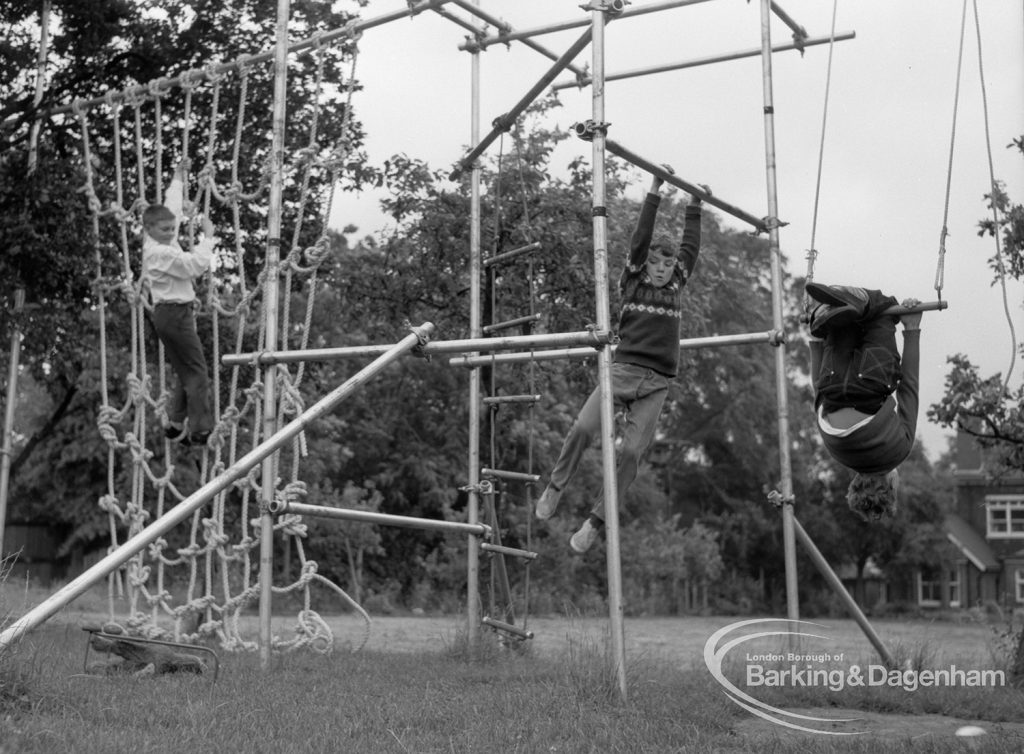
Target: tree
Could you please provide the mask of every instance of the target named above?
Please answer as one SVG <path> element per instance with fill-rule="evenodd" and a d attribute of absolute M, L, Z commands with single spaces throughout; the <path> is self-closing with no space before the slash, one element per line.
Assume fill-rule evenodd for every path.
<path fill-rule="evenodd" d="M 983 379 L 977 369 L 965 354 L 956 354 L 947 358 L 952 367 L 946 378 L 944 395 L 940 402 L 931 406 L 928 411 L 929 418 L 941 425 L 971 435 L 986 452 L 987 468 L 994 474 L 1024 471 L 1024 388 L 1010 390 L 999 373 Z M 979 222 L 979 236 L 1001 236 L 1002 255 L 988 260 L 996 274 L 995 283 L 1005 275 L 1019 281 L 1024 279 L 1024 205 L 1011 203 L 1002 184 L 997 182 L 991 193 L 985 195 L 989 207 L 997 213 L 999 219 L 985 219 Z M 1024 136 L 1013 140 L 1009 148 L 1015 148 L 1024 155 Z"/>
<path fill-rule="evenodd" d="M 940 402 L 931 406 L 928 413 L 930 419 L 971 436 L 986 453 L 986 468 L 993 476 L 1024 473 L 1024 387 L 1011 391 L 1000 373 L 982 379 L 979 371 L 963 353 L 948 357 L 948 362 L 953 365 L 945 380 L 945 393 Z M 996 274 L 995 282 L 1007 275 L 1018 281 L 1024 279 L 1024 205 L 1012 204 L 1001 183 L 997 182 L 990 194 L 984 196 L 999 219 L 985 219 L 979 222 L 979 236 L 1002 236 L 1002 254 L 994 256 L 989 262 Z M 1024 629 L 1020 629 L 1010 673 L 1015 685 L 1024 684 Z M 1007 148 L 1015 148 L 1024 155 L 1024 136 L 1015 139 Z"/>
<path fill-rule="evenodd" d="M 91 483 L 77 479 L 76 495 L 100 486 L 106 453 L 89 439 L 77 437 L 78 427 L 96 424 L 91 416 L 66 431 L 61 427 L 75 411 L 96 411 L 95 373 L 99 349 L 95 313 L 102 290 L 108 307 L 107 340 L 111 353 L 129 349 L 128 304 L 119 287 L 127 277 L 118 222 L 104 220 L 95 239 L 85 194 L 86 169 L 79 121 L 68 105 L 207 66 L 213 60 L 234 60 L 272 48 L 277 4 L 269 0 L 246 0 L 234 3 L 172 0 L 159 5 L 113 0 L 54 0 L 46 95 L 38 108 L 33 105 L 39 2 L 18 0 L 0 5 L 0 23 L 12 31 L 0 50 L 0 176 L 0 277 L 7 285 L 0 293 L 0 329 L 5 339 L 15 326 L 24 334 L 22 369 L 48 391 L 48 419 L 18 447 L 12 467 L 17 500 L 60 500 L 57 482 L 25 467 L 33 452 L 50 458 L 74 436 L 78 450 L 93 449 Z M 213 170 L 221 183 L 237 175 L 241 186 L 260 186 L 268 156 L 270 126 L 272 90 L 265 67 L 248 71 L 244 112 L 239 79 L 224 84 L 216 123 L 212 123 L 212 105 L 199 92 L 187 119 L 185 97 L 177 90 L 160 95 L 159 122 L 153 102 L 143 102 L 136 112 L 141 140 L 136 140 L 136 118 L 126 115 L 112 121 L 112 107 L 102 103 L 88 111 L 93 185 L 103 210 L 117 204 L 113 135 L 120 135 L 125 204 L 156 199 L 174 160 L 192 156 L 200 166 L 208 128 L 218 149 L 212 157 Z M 317 87 L 315 55 L 322 56 L 324 79 L 317 125 L 322 154 L 344 142 L 352 164 L 358 165 L 362 134 L 360 123 L 345 112 L 342 67 L 354 49 L 348 40 L 298 55 L 290 71 L 286 149 L 300 157 L 285 175 L 284 254 L 290 250 L 309 133 Z M 262 264 L 266 208 L 243 204 L 236 213 L 231 206 L 213 203 L 212 218 L 220 229 L 233 228 L 245 260 L 242 270 L 223 268 L 254 283 Z M 290 31 L 299 38 L 342 27 L 351 17 L 320 2 L 294 0 Z M 53 506 L 46 518 L 71 524 L 81 532 L 95 527 L 66 506 Z M 28 132 L 36 120 L 41 126 L 38 169 L 28 176 Z M 315 217 L 307 222 L 297 245 L 305 247 L 322 232 Z M 341 188 L 356 186 L 373 172 L 361 168 L 345 173 Z M 10 308 L 15 288 L 24 288 L 28 305 L 15 317 Z M 322 170 L 313 170 L 309 184 L 315 197 L 330 179 Z M 183 154 L 185 122 L 193 125 L 191 153 Z M 139 246 L 129 239 L 130 262 L 137 274 Z M 232 153 L 236 131 L 243 132 L 237 161 Z M 30 515 L 15 503 L 11 515 Z"/>

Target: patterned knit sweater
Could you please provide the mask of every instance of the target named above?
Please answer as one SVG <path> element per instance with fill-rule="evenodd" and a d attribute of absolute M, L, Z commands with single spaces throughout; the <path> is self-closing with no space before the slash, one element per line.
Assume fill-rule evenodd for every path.
<path fill-rule="evenodd" d="M 669 377 L 675 377 L 678 371 L 680 330 L 682 311 L 682 291 L 695 267 L 701 242 L 701 207 L 690 205 L 686 207 L 685 223 L 675 270 L 670 281 L 660 288 L 653 285 L 646 270 L 647 258 L 661 197 L 650 192 L 646 197 L 631 240 L 629 258 L 620 280 L 621 306 L 618 328 L 619 343 L 613 360 L 652 369 Z"/>

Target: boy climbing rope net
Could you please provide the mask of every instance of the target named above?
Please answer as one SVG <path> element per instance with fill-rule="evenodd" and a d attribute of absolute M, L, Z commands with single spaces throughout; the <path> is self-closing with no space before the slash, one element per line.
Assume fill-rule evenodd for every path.
<path fill-rule="evenodd" d="M 877 290 L 845 286 L 830 286 L 812 282 L 806 285 L 807 295 L 816 303 L 810 313 L 810 352 L 818 430 L 825 446 L 834 459 L 855 472 L 847 493 L 848 506 L 865 520 L 874 521 L 896 512 L 898 475 L 896 469 L 910 453 L 915 442 L 918 407 L 919 346 L 921 313 L 885 314 L 886 310 L 897 304 L 896 299 Z M 895 322 L 903 323 L 903 355 L 896 346 Z M 920 302 L 910 297 L 901 303 L 904 308 L 916 307 Z"/>
<path fill-rule="evenodd" d="M 205 444 L 214 426 L 207 365 L 202 345 L 197 333 L 194 310 L 195 293 L 192 281 L 205 273 L 210 267 L 216 240 L 212 223 L 205 216 L 202 221 L 203 239 L 196 243 L 191 253 L 184 251 L 178 241 L 178 231 L 183 209 L 184 165 L 178 164 L 166 193 L 166 204 L 149 205 L 143 212 L 144 237 L 142 255 L 142 280 L 152 300 L 152 322 L 178 380 L 167 409 L 168 425 L 165 430 L 167 438 L 186 444 Z"/>

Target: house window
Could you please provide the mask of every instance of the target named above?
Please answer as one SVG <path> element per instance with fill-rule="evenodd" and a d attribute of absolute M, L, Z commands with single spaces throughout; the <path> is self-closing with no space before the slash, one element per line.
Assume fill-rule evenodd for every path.
<path fill-rule="evenodd" d="M 1019 567 L 1016 568 L 1014 573 L 1015 593 L 1016 602 L 1020 603 L 1024 603 L 1024 568 Z"/>
<path fill-rule="evenodd" d="M 987 537 L 992 538 L 1024 538 L 1024 496 L 996 495 L 990 495 L 985 498 L 987 526 Z"/>
<path fill-rule="evenodd" d="M 943 603 L 943 592 L 942 569 L 938 567 L 920 569 L 917 574 L 918 584 L 918 604 L 923 607 L 940 607 Z M 946 604 L 950 607 L 959 607 L 961 603 L 961 588 L 959 570 L 956 566 L 950 566 L 946 574 Z M 1021 569 L 1021 578 L 1024 579 L 1024 569 Z"/>

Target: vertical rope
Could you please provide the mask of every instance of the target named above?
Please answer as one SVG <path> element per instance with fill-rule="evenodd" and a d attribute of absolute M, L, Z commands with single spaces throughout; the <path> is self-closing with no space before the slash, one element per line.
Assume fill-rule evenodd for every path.
<path fill-rule="evenodd" d="M 946 251 L 946 240 L 949 234 L 948 223 L 953 167 L 953 161 L 955 149 L 958 113 L 966 24 L 967 0 L 963 0 L 962 7 L 955 82 L 953 108 L 944 200 L 943 217 L 940 235 L 937 266 L 934 287 L 941 301 L 944 281 L 944 267 Z"/>
<path fill-rule="evenodd" d="M 833 57 L 835 44 L 835 35 L 838 0 L 833 0 L 833 4 L 824 98 L 815 188 L 810 239 L 810 243 L 806 256 L 808 262 L 807 266 L 806 281 L 811 282 L 814 278 L 814 268 L 818 252 L 816 248 L 816 229 L 818 216 L 820 192 L 823 169 L 823 162 L 831 81 Z M 805 308 L 808 301 L 805 293 Z"/>
<path fill-rule="evenodd" d="M 979 76 L 983 110 L 987 162 L 989 171 L 991 206 L 993 218 L 993 236 L 995 240 L 996 251 L 995 255 L 1001 290 L 1003 307 L 1010 334 L 1011 348 L 1010 360 L 1003 386 L 1004 394 L 1008 391 L 1010 380 L 1015 366 L 1017 347 L 1017 339 L 1008 301 L 1005 266 L 1002 253 L 1000 234 L 1001 222 L 998 198 L 1000 191 L 995 175 L 990 130 L 990 123 L 984 71 L 982 39 L 978 9 L 976 0 L 972 0 L 977 42 Z"/>

